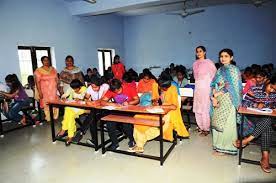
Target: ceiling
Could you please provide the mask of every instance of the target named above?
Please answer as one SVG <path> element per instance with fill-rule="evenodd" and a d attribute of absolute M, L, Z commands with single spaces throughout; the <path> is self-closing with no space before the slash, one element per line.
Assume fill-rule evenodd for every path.
<path fill-rule="evenodd" d="M 184 2 L 175 2 L 177 3 L 170 4 L 166 4 L 158 6 L 150 6 L 139 9 L 129 10 L 118 12 L 118 14 L 128 16 L 133 16 L 151 14 L 160 13 L 164 13 L 169 12 L 182 10 L 184 7 Z M 246 4 L 251 3 L 251 0 L 190 0 L 192 1 L 187 1 L 186 4 L 187 9 L 204 8 L 204 7 L 221 5 L 228 4 Z"/>
<path fill-rule="evenodd" d="M 121 15 L 128 16 L 133 16 L 151 14 L 168 12 L 182 10 L 184 6 L 184 0 L 135 0 L 137 1 L 131 0 L 97 0 L 97 4 L 92 4 L 88 3 L 83 0 L 65 0 L 68 4 L 70 9 L 73 15 L 83 15 L 87 16 L 92 15 L 98 15 L 114 13 Z M 187 9 L 201 8 L 211 6 L 221 5 L 228 4 L 252 4 L 253 7 L 253 1 L 259 1 L 257 0 L 186 0 Z M 267 1 L 263 0 L 261 1 Z"/>

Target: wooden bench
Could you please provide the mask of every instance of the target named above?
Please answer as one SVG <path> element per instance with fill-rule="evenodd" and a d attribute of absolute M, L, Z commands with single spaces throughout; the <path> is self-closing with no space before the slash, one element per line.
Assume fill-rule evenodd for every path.
<path fill-rule="evenodd" d="M 103 121 L 111 121 L 121 123 L 127 123 L 131 124 L 147 126 L 154 127 L 159 127 L 160 125 L 159 120 L 155 120 L 143 119 L 134 118 L 133 116 L 130 116 L 118 115 L 111 114 L 106 116 L 100 119 Z M 163 123 L 164 125 L 164 122 Z"/>
<path fill-rule="evenodd" d="M 169 148 L 167 152 L 163 156 L 163 142 L 164 142 L 163 138 L 161 138 L 163 135 L 163 126 L 164 122 L 161 117 L 157 120 L 145 119 L 134 118 L 133 116 L 129 115 L 110 114 L 106 116 L 101 118 L 101 138 L 102 150 L 102 154 L 105 154 L 106 151 L 110 151 L 123 154 L 140 157 L 156 160 L 160 161 L 160 165 L 162 166 L 164 162 L 177 143 L 177 139 L 175 134 L 174 139 L 171 146 Z M 106 146 L 106 142 L 104 138 L 104 131 L 103 127 L 105 122 L 109 122 L 126 123 L 136 125 L 141 125 L 145 126 L 156 127 L 160 129 L 160 136 L 159 140 L 160 144 L 160 156 L 155 156 L 144 154 L 126 151 L 120 150 L 114 150 L 110 149 L 110 144 L 107 148 Z M 118 140 L 121 141 L 125 138 L 122 138 Z"/>

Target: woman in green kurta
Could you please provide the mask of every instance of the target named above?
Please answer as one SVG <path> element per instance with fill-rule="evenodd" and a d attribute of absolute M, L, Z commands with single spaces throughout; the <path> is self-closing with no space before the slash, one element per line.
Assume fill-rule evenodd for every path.
<path fill-rule="evenodd" d="M 212 95 L 211 120 L 213 139 L 213 147 L 216 155 L 222 155 L 226 154 L 237 155 L 237 148 L 233 146 L 233 142 L 237 139 L 237 118 L 236 111 L 241 103 L 242 95 L 242 86 L 241 77 L 239 69 L 235 66 L 230 63 L 233 61 L 233 51 L 230 49 L 224 49 L 219 52 L 220 61 L 223 65 L 217 72 L 211 84 L 212 90 Z"/>

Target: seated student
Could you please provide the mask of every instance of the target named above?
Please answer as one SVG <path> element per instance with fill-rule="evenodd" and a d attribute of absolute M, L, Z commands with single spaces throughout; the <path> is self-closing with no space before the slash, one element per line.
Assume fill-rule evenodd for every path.
<path fill-rule="evenodd" d="M 149 69 L 144 69 L 142 73 L 141 78 L 138 83 L 137 90 L 138 93 L 143 93 L 141 94 L 147 93 L 151 93 L 152 95 L 152 99 L 158 99 L 159 97 L 158 89 L 158 85 L 156 81 L 156 79 L 150 71 Z"/>
<path fill-rule="evenodd" d="M 108 74 L 107 74 L 103 76 L 102 75 L 101 79 L 103 83 L 110 84 L 110 83 L 114 77 L 112 76 L 114 75 Z"/>
<path fill-rule="evenodd" d="M 272 77 L 272 73 L 269 65 L 268 64 L 264 64 L 262 67 L 262 70 L 267 74 L 267 78 L 270 79 Z"/>
<path fill-rule="evenodd" d="M 257 64 L 252 64 L 251 66 L 253 74 L 254 73 L 256 73 L 256 72 L 261 70 L 261 66 Z"/>
<path fill-rule="evenodd" d="M 89 85 L 93 76 L 93 72 L 91 68 L 88 68 L 87 71 L 87 73 L 84 77 L 84 81 L 87 82 L 88 86 Z"/>
<path fill-rule="evenodd" d="M 101 78 L 101 76 L 98 71 L 97 68 L 93 68 L 92 73 L 92 75 L 98 78 Z"/>
<path fill-rule="evenodd" d="M 174 81 L 169 73 L 165 70 L 166 71 L 163 71 L 159 77 L 162 78 L 167 79 L 165 80 L 170 80 L 171 81 L 171 85 L 175 86 L 177 88 L 177 92 L 180 97 L 180 92 L 178 84 Z"/>
<path fill-rule="evenodd" d="M 140 81 L 139 80 L 138 73 L 133 69 L 131 68 L 127 71 L 131 73 L 132 79 L 136 82 Z"/>
<path fill-rule="evenodd" d="M 24 87 L 26 89 L 30 89 L 34 91 L 35 89 L 35 83 L 34 76 L 33 75 L 29 75 L 27 79 L 27 83 L 28 82 Z"/>
<path fill-rule="evenodd" d="M 266 117 L 262 116 L 258 117 L 254 116 L 248 116 L 247 119 L 252 122 L 256 126 L 253 130 L 247 137 L 242 140 L 242 146 L 244 147 L 250 143 L 253 140 L 259 137 L 261 137 L 261 144 L 262 158 L 260 162 L 262 170 L 267 173 L 271 173 L 271 168 L 269 163 L 270 149 L 272 138 L 273 129 L 272 128 L 272 118 L 270 117 Z M 265 88 L 265 90 L 254 90 L 250 93 L 251 97 L 245 97 L 243 102 L 243 106 L 246 107 L 252 107 L 261 109 L 264 108 L 270 108 L 274 110 L 275 110 L 276 106 L 276 78 L 274 75 L 268 85 L 263 84 L 263 88 Z M 234 146 L 239 147 L 241 145 L 239 140 L 237 140 L 234 144 Z"/>
<path fill-rule="evenodd" d="M 104 77 L 107 78 L 114 78 L 114 77 L 111 67 L 108 67 L 108 69 L 104 71 Z"/>
<path fill-rule="evenodd" d="M 78 116 L 86 112 L 84 111 L 86 110 L 77 108 L 71 107 L 65 107 L 64 118 L 62 122 L 62 128 L 60 132 L 59 131 L 58 136 L 63 136 L 67 130 L 68 132 L 68 137 L 66 141 L 65 145 L 68 146 L 70 145 L 72 141 L 76 131 L 76 123 L 75 119 L 79 117 Z M 61 98 L 66 101 L 67 97 L 69 100 L 79 101 L 84 100 L 84 98 L 86 93 L 86 89 L 87 89 L 80 80 L 76 79 L 74 79 L 70 84 L 70 88 L 63 94 Z"/>
<path fill-rule="evenodd" d="M 169 73 L 165 70 L 166 71 L 163 71 L 159 77 L 165 79 L 165 80 L 169 80 L 171 81 L 171 85 L 175 86 L 177 88 L 178 98 L 179 106 L 181 106 L 181 103 L 185 101 L 187 98 L 188 97 L 181 97 L 180 92 L 180 90 L 178 84 L 174 81 Z"/>
<path fill-rule="evenodd" d="M 124 85 L 128 85 L 128 86 L 136 89 L 137 88 L 135 80 L 133 80 L 133 77 L 131 73 L 129 72 L 125 72 L 122 79 L 122 83 L 126 84 Z"/>
<path fill-rule="evenodd" d="M 246 67 L 242 75 L 243 82 L 246 83 L 246 84 L 243 89 L 243 94 L 246 94 L 250 88 L 256 84 L 256 80 L 254 76 L 254 72 L 253 74 L 252 69 L 251 67 L 247 67 L 247 69 Z"/>
<path fill-rule="evenodd" d="M 139 102 L 139 98 L 136 89 L 132 88 L 128 85 L 124 84 L 125 83 L 122 84 L 120 80 L 116 79 L 113 79 L 110 84 L 110 88 L 107 92 L 102 99 L 101 104 L 103 105 L 107 105 L 118 106 L 118 104 L 123 105 L 137 105 Z M 119 143 L 117 138 L 116 127 L 117 123 L 113 122 L 108 122 L 107 125 L 108 133 L 112 143 L 111 148 L 111 149 L 115 150 L 119 147 Z M 135 146 L 135 142 L 133 136 L 133 125 L 124 123 L 122 124 L 124 133 L 126 134 L 129 139 L 129 148 L 133 148 Z M 113 99 L 116 104 L 110 103 L 110 99 Z"/>
<path fill-rule="evenodd" d="M 181 114 L 180 108 L 178 104 L 178 99 L 177 88 L 171 84 L 171 80 L 164 78 L 160 77 L 158 81 L 159 86 L 161 91 L 161 99 L 162 103 L 161 107 L 164 109 L 169 109 L 171 110 L 168 114 L 163 117 L 163 121 L 164 119 L 165 123 L 163 126 L 163 138 L 170 141 L 173 141 L 173 131 L 176 131 L 178 136 L 185 137 L 189 137 L 189 133 L 184 125 Z M 159 130 L 158 128 L 154 127 L 150 127 L 138 125 L 135 125 L 134 130 L 134 137 L 136 142 L 136 146 L 131 150 L 139 153 L 143 153 L 145 143 L 150 140 L 155 138 L 160 135 Z M 158 120 L 159 118 L 155 116 L 149 115 L 135 115 L 135 118 L 150 119 L 154 119 Z"/>
<path fill-rule="evenodd" d="M 6 76 L 5 80 L 7 85 L 10 89 L 10 91 L 8 92 L 0 91 L 0 95 L 7 99 L 14 99 L 13 103 L 11 104 L 11 108 L 9 109 L 8 110 L 6 106 L 4 109 L 4 115 L 9 119 L 15 122 L 19 122 L 23 125 L 26 125 L 26 120 L 25 116 L 20 115 L 19 113 L 23 107 L 29 106 L 30 104 L 29 99 L 28 101 L 28 96 L 25 91 L 21 83 L 18 78 L 15 74 L 10 74 Z"/>
<path fill-rule="evenodd" d="M 186 84 L 187 86 L 188 82 L 187 76 L 186 69 L 184 66 L 180 65 L 181 66 L 177 66 L 176 69 L 176 76 L 172 79 L 179 85 L 177 86 L 181 88 L 185 87 Z"/>
<path fill-rule="evenodd" d="M 265 89 L 263 88 L 266 81 L 266 75 L 264 71 L 260 70 L 258 71 L 256 71 L 255 76 L 255 84 L 250 87 L 247 91 L 248 92 L 244 93 L 244 97 L 246 96 L 247 98 L 251 97 L 252 93 L 258 93 L 263 91 Z M 247 100 L 246 100 L 243 102 L 247 102 Z"/>
<path fill-rule="evenodd" d="M 92 77 L 91 83 L 86 92 L 85 99 L 92 101 L 99 101 L 105 94 L 109 89 L 109 85 L 105 83 L 102 83 L 102 80 L 99 78 L 94 77 L 93 79 Z"/>
<path fill-rule="evenodd" d="M 90 85 L 87 90 L 85 95 L 85 99 L 92 102 L 88 102 L 86 103 L 94 104 L 98 102 L 100 102 L 100 100 L 106 93 L 109 89 L 109 85 L 105 83 L 102 83 L 102 80 L 99 78 L 96 77 L 92 78 Z M 84 133 L 89 127 L 90 123 L 93 119 L 92 113 L 91 115 L 90 113 L 84 122 L 82 129 Z M 93 139 L 89 139 L 86 141 L 90 144 L 94 144 L 94 143 Z M 96 128 L 96 126 L 93 126 L 93 128 Z"/>

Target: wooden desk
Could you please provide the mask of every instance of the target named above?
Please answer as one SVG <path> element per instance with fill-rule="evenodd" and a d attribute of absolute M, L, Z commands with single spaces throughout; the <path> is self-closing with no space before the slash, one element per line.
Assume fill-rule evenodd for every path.
<path fill-rule="evenodd" d="M 241 144 L 242 144 L 243 134 L 243 125 L 245 116 L 248 115 L 257 116 L 276 117 L 276 113 L 274 110 L 273 113 L 263 113 L 250 110 L 249 110 L 245 108 L 240 107 L 238 111 L 239 115 L 240 113 L 242 117 L 241 122 L 241 133 L 239 137 L 240 143 Z M 241 162 L 252 164 L 260 165 L 260 162 L 258 161 L 251 160 L 243 158 L 242 157 L 243 150 L 242 146 L 240 146 L 239 151 L 239 158 L 238 165 L 241 165 Z M 276 168 L 276 164 L 270 164 L 272 168 Z"/>
<path fill-rule="evenodd" d="M 48 102 L 48 103 L 50 110 L 51 128 L 52 138 L 52 142 L 60 141 L 65 142 L 66 140 L 61 138 L 57 138 L 56 132 L 55 131 L 55 127 L 53 115 L 53 108 L 56 107 L 58 108 L 63 107 L 73 107 L 82 109 L 89 110 L 91 115 L 92 115 L 92 123 L 90 123 L 90 131 L 91 139 L 95 140 L 94 141 L 94 145 L 88 144 L 89 143 L 77 142 L 78 143 L 73 142 L 73 144 L 81 145 L 82 146 L 91 147 L 95 149 L 95 151 L 99 151 L 97 150 L 102 146 L 98 144 L 97 125 L 96 115 L 97 111 L 97 106 L 91 105 L 86 104 L 86 102 L 65 102 L 61 100 L 54 100 L 56 101 L 52 101 Z M 91 128 L 93 124 L 94 126 L 95 124 L 95 128 Z"/>
<path fill-rule="evenodd" d="M 104 144 L 102 147 L 102 154 L 105 154 L 106 151 L 111 151 L 117 153 L 128 155 L 145 158 L 160 161 L 160 165 L 162 166 L 164 162 L 174 148 L 177 143 L 177 139 L 176 135 L 174 135 L 174 139 L 171 145 L 165 154 L 164 155 L 163 143 L 164 145 L 163 132 L 163 115 L 168 114 L 169 110 L 162 109 L 165 111 L 163 112 L 152 113 L 148 111 L 147 110 L 148 107 L 136 106 L 126 106 L 128 107 L 124 107 L 113 110 L 117 112 L 120 112 L 120 115 L 109 115 L 101 119 L 101 143 Z M 151 155 L 132 152 L 121 150 L 114 150 L 110 149 L 111 144 L 107 147 L 105 147 L 105 142 L 104 136 L 103 125 L 103 124 L 108 121 L 123 123 L 137 124 L 139 125 L 150 126 L 159 128 L 160 132 L 160 135 L 158 139 L 159 143 L 159 156 L 155 156 Z M 138 113 L 154 115 L 158 116 L 158 120 L 150 120 L 136 119 L 131 116 L 123 116 L 122 113 L 131 113 L 136 114 Z M 117 139 L 120 141 L 124 138 L 120 139 Z"/>
<path fill-rule="evenodd" d="M 54 142 L 61 139 L 56 138 L 54 122 L 53 115 L 53 107 L 73 107 L 80 108 L 88 110 L 90 110 L 92 115 L 93 115 L 93 125 L 96 125 L 96 112 L 101 110 L 105 110 L 106 112 L 105 106 L 101 105 L 92 105 L 91 103 L 81 102 L 66 102 L 62 101 L 58 100 L 60 101 L 52 101 L 48 103 L 50 110 L 51 123 L 52 139 L 53 143 Z M 152 113 L 146 110 L 150 107 L 136 106 L 122 106 L 108 111 L 118 114 L 148 114 L 155 115 L 159 116 L 159 121 L 158 126 L 160 130 L 160 136 L 163 137 L 163 124 L 162 117 L 170 111 L 166 109 L 163 109 L 163 112 Z M 163 145 L 164 141 L 161 137 L 159 141 L 160 143 L 160 155 L 159 157 L 142 154 L 139 154 L 126 151 L 118 150 L 113 150 L 113 152 L 135 156 L 147 158 L 156 160 L 160 161 L 160 163 L 162 166 L 164 162 L 168 156 L 175 146 L 177 142 L 176 138 L 175 137 L 173 142 L 171 146 L 164 156 L 163 151 Z M 93 146 L 86 144 L 82 143 L 78 143 L 78 145 L 82 145 L 91 147 L 95 148 L 96 152 L 101 146 L 103 155 L 106 151 L 111 151 L 109 148 L 104 146 L 109 143 L 110 139 L 106 141 L 105 142 L 104 136 L 104 132 L 103 128 L 104 122 L 101 122 L 101 143 L 99 146 L 98 142 L 97 134 L 97 130 L 90 133 L 97 139 L 96 141 L 95 139 L 95 146 Z M 118 139 L 121 140 L 123 139 Z"/>

